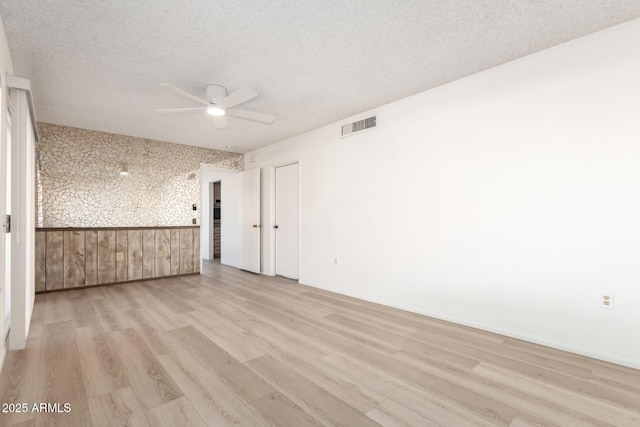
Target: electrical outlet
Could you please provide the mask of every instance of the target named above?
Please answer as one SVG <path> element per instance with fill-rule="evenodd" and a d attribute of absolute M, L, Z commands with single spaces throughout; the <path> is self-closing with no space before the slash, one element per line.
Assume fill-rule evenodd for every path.
<path fill-rule="evenodd" d="M 116 261 L 123 261 L 124 259 L 124 257 L 123 252 L 116 252 Z"/>
<path fill-rule="evenodd" d="M 336 256 L 334 259 L 334 263 L 335 265 L 339 264 L 339 260 Z"/>
<path fill-rule="evenodd" d="M 615 295 L 613 292 L 607 291 L 602 291 L 604 292 L 600 292 L 600 307 L 604 309 L 613 310 L 615 309 Z"/>

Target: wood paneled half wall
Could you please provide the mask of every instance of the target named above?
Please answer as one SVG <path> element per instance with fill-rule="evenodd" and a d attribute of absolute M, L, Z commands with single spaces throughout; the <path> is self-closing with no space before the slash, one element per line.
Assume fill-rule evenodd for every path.
<path fill-rule="evenodd" d="M 183 227 L 131 227 L 101 228 L 37 228 L 35 236 L 35 270 L 36 292 L 42 292 L 116 283 L 189 274 L 198 274 L 200 270 L 200 226 L 185 226 Z"/>

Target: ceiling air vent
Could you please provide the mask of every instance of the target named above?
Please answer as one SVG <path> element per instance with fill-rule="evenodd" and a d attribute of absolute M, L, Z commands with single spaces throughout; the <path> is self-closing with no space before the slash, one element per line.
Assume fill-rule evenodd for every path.
<path fill-rule="evenodd" d="M 368 118 L 361 120 L 348 124 L 343 125 L 341 131 L 341 137 L 345 137 L 350 136 L 358 132 L 377 127 L 376 126 L 376 122 L 377 116 L 373 116 Z"/>

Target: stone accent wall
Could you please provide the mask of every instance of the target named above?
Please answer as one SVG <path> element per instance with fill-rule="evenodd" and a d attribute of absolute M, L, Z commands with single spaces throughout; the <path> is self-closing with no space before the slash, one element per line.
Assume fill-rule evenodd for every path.
<path fill-rule="evenodd" d="M 143 226 L 184 226 L 192 224 L 192 218 L 199 220 L 200 205 L 197 212 L 192 210 L 192 204 L 199 204 L 199 167 L 204 164 L 220 168 L 242 170 L 243 158 L 241 154 L 171 143 L 43 123 L 38 123 L 41 142 L 37 148 L 42 154 L 38 190 L 38 227 L 120 227 Z M 129 176 L 120 176 L 120 170 L 123 163 L 128 166 Z"/>

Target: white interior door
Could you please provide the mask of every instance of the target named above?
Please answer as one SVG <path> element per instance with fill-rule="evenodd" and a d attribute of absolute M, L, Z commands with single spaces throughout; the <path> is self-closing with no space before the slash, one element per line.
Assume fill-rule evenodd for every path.
<path fill-rule="evenodd" d="M 240 191 L 241 195 L 240 200 L 240 248 L 239 267 L 244 270 L 256 273 L 260 272 L 260 181 L 260 169 L 251 169 L 240 173 Z"/>
<path fill-rule="evenodd" d="M 275 169 L 275 226 L 275 274 L 294 279 L 299 279 L 299 193 L 298 189 L 299 183 L 299 174 L 298 163 L 280 167 Z"/>

